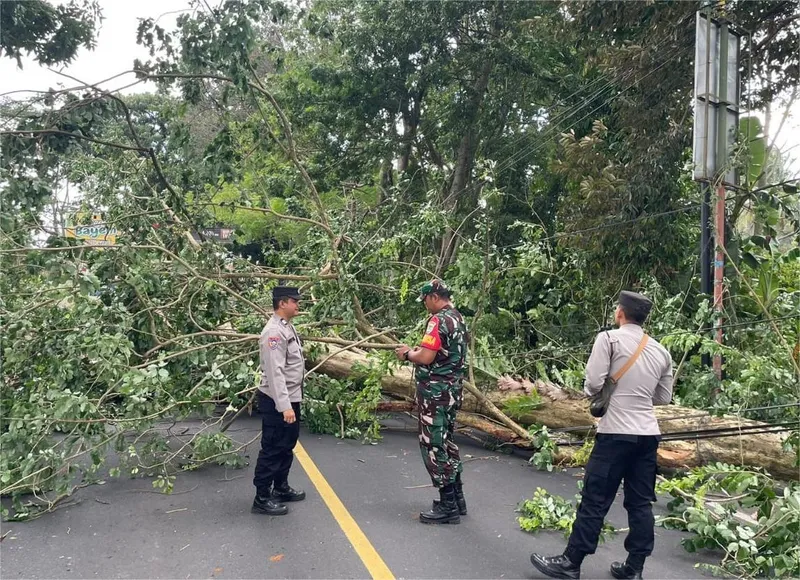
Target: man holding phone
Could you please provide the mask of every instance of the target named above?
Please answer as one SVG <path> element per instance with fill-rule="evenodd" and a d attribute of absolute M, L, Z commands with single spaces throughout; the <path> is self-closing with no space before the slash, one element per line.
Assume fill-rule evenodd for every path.
<path fill-rule="evenodd" d="M 461 476 L 462 466 L 457 445 L 453 438 L 456 414 L 461 405 L 463 384 L 467 354 L 468 332 L 464 319 L 452 303 L 450 290 L 441 280 L 433 279 L 421 288 L 418 301 L 423 303 L 430 316 L 426 325 L 426 330 L 419 346 L 413 349 L 404 345 L 395 350 L 398 360 L 411 362 L 415 367 L 417 404 L 419 415 L 418 424 L 420 447 L 423 460 L 434 486 L 439 489 L 440 497 L 438 501 L 434 500 L 432 510 L 420 513 L 420 522 L 428 524 L 459 524 L 461 515 L 466 515 L 467 511 Z"/>

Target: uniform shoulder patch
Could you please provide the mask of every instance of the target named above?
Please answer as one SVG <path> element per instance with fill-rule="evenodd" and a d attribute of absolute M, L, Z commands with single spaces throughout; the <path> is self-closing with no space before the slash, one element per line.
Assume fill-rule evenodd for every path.
<path fill-rule="evenodd" d="M 280 342 L 281 338 L 280 336 L 269 336 L 268 339 L 268 346 L 270 350 L 275 350 L 277 349 Z"/>
<path fill-rule="evenodd" d="M 442 346 L 441 338 L 439 333 L 440 325 L 440 321 L 437 316 L 433 316 L 428 323 L 426 330 L 421 342 L 421 346 L 428 349 L 438 351 Z"/>

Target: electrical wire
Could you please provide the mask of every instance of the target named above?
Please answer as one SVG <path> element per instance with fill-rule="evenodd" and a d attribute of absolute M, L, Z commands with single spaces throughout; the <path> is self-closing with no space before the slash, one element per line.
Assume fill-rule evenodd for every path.
<path fill-rule="evenodd" d="M 800 407 L 800 401 L 797 402 L 777 405 L 773 405 L 750 408 L 740 410 L 739 413 L 751 412 L 765 410 L 780 409 L 794 407 Z M 659 423 L 669 422 L 675 420 L 706 417 L 711 418 L 714 416 L 706 412 L 689 415 L 677 415 L 672 417 L 659 419 Z M 578 426 L 554 429 L 550 430 L 554 433 L 564 433 L 576 431 L 587 431 L 595 428 L 595 425 Z M 766 425 L 760 425 L 757 427 L 763 427 Z"/>
<path fill-rule="evenodd" d="M 536 356 L 538 360 L 549 360 L 554 361 L 561 360 L 560 353 L 587 352 L 594 346 L 594 342 L 570 346 L 565 346 L 554 344 L 549 344 L 524 352 L 514 354 L 490 355 L 483 355 L 471 357 L 474 360 L 486 360 L 507 359 L 511 358 L 516 359 L 525 359 Z M 704 334 L 714 333 L 717 329 L 723 329 L 741 327 L 746 326 L 750 328 L 754 328 L 758 325 L 763 324 L 770 324 L 770 320 L 765 320 L 749 323 L 739 323 L 706 328 L 701 332 Z M 682 331 L 674 331 L 674 332 L 653 336 L 654 340 L 659 340 L 673 336 L 688 335 L 696 336 L 701 334 L 700 332 Z M 800 319 L 800 314 L 777 318 L 772 321 L 780 320 Z M 546 355 L 541 357 L 537 356 L 539 354 Z"/>
<path fill-rule="evenodd" d="M 592 94 L 582 97 L 583 103 L 577 106 L 569 108 L 547 119 L 547 128 L 542 132 L 533 136 L 538 138 L 537 142 L 518 150 L 495 168 L 495 175 L 500 174 L 523 158 L 530 156 L 539 151 L 552 140 L 554 136 L 570 129 L 592 114 L 623 94 L 639 82 L 665 65 L 681 52 L 693 47 L 681 46 L 673 50 L 671 54 L 664 58 L 664 63 L 646 74 L 640 79 L 614 96 L 606 100 L 588 114 L 565 128 L 558 125 L 573 116 L 589 105 L 606 91 L 627 80 L 636 74 L 635 70 L 626 71 L 611 79 L 601 76 L 596 79 L 586 86 L 579 89 L 566 98 L 565 102 L 598 82 L 606 81 L 604 85 Z M 494 156 L 501 159 L 508 149 L 516 149 L 516 145 L 531 136 L 527 131 L 501 148 Z M 654 54 L 671 38 L 665 37 L 650 49 Z M 548 116 L 556 107 L 561 106 L 564 102 L 553 104 L 538 116 Z M 468 189 L 469 185 L 449 195 L 459 195 Z M 544 144 L 540 141 L 545 138 Z"/>
<path fill-rule="evenodd" d="M 788 421 L 750 425 L 730 426 L 707 429 L 697 429 L 662 433 L 661 442 L 682 441 L 689 441 L 764 434 L 781 433 L 791 431 L 800 430 L 800 418 Z M 589 432 L 596 430 L 596 424 L 550 430 L 552 433 Z M 765 406 L 747 409 L 740 412 L 750 412 L 758 410 L 767 410 L 794 407 L 800 407 L 800 402 L 786 404 Z M 659 420 L 660 423 L 672 420 L 714 416 L 707 414 L 697 414 L 699 415 L 679 416 Z M 586 439 L 579 441 L 571 441 L 559 442 L 560 445 L 573 446 L 581 446 L 586 443 Z"/>
<path fill-rule="evenodd" d="M 550 143 L 556 135 L 567 131 L 609 104 L 637 85 L 646 78 L 655 73 L 668 64 L 679 54 L 688 50 L 686 46 L 676 48 L 664 58 L 664 62 L 659 65 L 628 86 L 622 89 L 616 94 L 610 97 L 585 115 L 565 128 L 560 127 L 556 124 L 573 116 L 599 96 L 599 92 L 591 98 L 586 99 L 584 105 L 575 108 L 571 111 L 565 111 L 564 117 L 560 119 L 556 117 L 552 119 L 547 130 L 551 132 L 543 142 L 535 143 L 528 148 L 524 148 L 496 167 L 495 172 L 500 173 L 525 157 L 531 156 L 537 153 Z M 637 73 L 635 69 L 622 74 L 619 79 L 611 81 L 607 84 L 610 88 L 622 81 L 626 81 Z"/>
<path fill-rule="evenodd" d="M 689 434 L 676 437 L 673 437 L 668 434 L 662 436 L 661 442 L 684 441 L 689 441 L 724 438 L 738 436 L 769 434 L 775 434 L 792 431 L 800 430 L 800 423 L 795 423 L 792 427 L 788 426 L 773 428 L 764 425 L 762 429 L 750 430 L 745 433 L 734 432 L 716 433 L 712 433 L 706 434 L 702 431 L 698 431 L 694 434 Z"/>
<path fill-rule="evenodd" d="M 536 241 L 542 242 L 589 233 L 603 229 L 617 227 L 646 220 L 684 212 L 700 208 L 702 204 L 698 203 L 689 205 L 684 207 L 651 214 L 642 215 L 628 220 L 618 221 L 610 221 L 592 227 L 574 231 L 557 233 L 551 236 L 540 238 Z M 773 198 L 777 200 L 782 200 L 789 197 L 800 195 L 797 193 L 786 193 Z M 515 244 L 510 244 L 499 249 L 512 249 L 523 246 L 527 242 L 520 242 Z M 744 194 L 737 194 L 725 199 L 726 203 L 748 194 Z"/>
<path fill-rule="evenodd" d="M 727 413 L 730 415 L 736 415 L 758 411 L 780 409 L 794 407 L 800 407 L 800 401 L 786 404 L 755 407 L 746 407 L 737 411 L 731 410 Z M 678 415 L 667 418 L 659 418 L 659 423 L 662 423 L 677 420 L 712 416 L 707 412 L 702 412 L 691 415 Z"/>
<path fill-rule="evenodd" d="M 745 433 L 764 429 L 781 428 L 787 427 L 791 428 L 800 427 L 800 418 L 789 421 L 751 425 L 732 426 L 706 429 L 696 429 L 681 431 L 667 432 L 662 434 L 663 437 L 682 438 L 685 436 L 692 437 L 696 435 L 708 435 L 718 433 L 725 433 L 729 432 L 736 433 Z"/>
<path fill-rule="evenodd" d="M 746 432 L 731 432 L 717 433 L 710 430 L 698 430 L 692 433 L 688 433 L 677 436 L 670 436 L 673 434 L 662 434 L 660 442 L 689 441 L 724 438 L 738 436 L 766 434 L 776 434 L 791 431 L 800 430 L 800 422 L 795 422 L 790 426 L 782 426 L 760 425 L 758 429 L 747 430 Z M 587 439 L 575 441 L 558 441 L 556 445 L 565 446 L 582 446 L 586 444 Z"/>
<path fill-rule="evenodd" d="M 563 351 L 585 351 L 591 348 L 594 344 L 594 342 L 570 346 L 562 347 L 547 345 L 523 354 L 530 356 L 538 352 L 550 352 L 554 350 Z M 719 328 L 723 329 L 728 328 L 744 327 L 746 326 L 753 327 L 760 324 L 769 324 L 771 320 L 760 320 L 725 324 L 710 329 L 706 332 L 711 332 Z M 650 337 L 657 340 L 673 336 L 688 335 L 699 334 L 689 331 L 681 330 L 652 336 Z M 772 318 L 773 321 L 796 319 L 800 318 L 800 314 L 794 314 L 785 316 Z"/>

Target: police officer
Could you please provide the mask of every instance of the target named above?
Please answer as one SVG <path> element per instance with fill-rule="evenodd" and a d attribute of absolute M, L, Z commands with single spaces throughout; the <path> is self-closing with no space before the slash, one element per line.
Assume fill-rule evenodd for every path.
<path fill-rule="evenodd" d="M 420 514 L 420 522 L 460 524 L 460 516 L 467 513 L 461 478 L 462 466 L 457 445 L 453 439 L 456 413 L 462 403 L 462 388 L 467 349 L 468 332 L 462 316 L 450 301 L 451 292 L 441 280 L 433 280 L 422 286 L 418 299 L 431 315 L 426 325 L 426 330 L 419 346 L 413 349 L 404 345 L 395 350 L 398 360 L 410 362 L 416 366 L 416 395 L 418 411 L 418 430 L 422 458 L 433 484 L 439 491 L 440 499 L 434 502 L 431 510 Z"/>
<path fill-rule="evenodd" d="M 669 404 L 672 396 L 672 360 L 666 349 L 653 339 L 645 340 L 640 355 L 619 380 L 610 398 L 606 414 L 600 419 L 594 447 L 585 470 L 581 500 L 567 547 L 562 555 L 547 557 L 535 553 L 531 555 L 531 563 L 542 573 L 553 578 L 579 578 L 581 565 L 585 556 L 595 552 L 604 519 L 615 497 L 620 484 L 624 479 L 624 506 L 627 512 L 630 530 L 624 543 L 628 556 L 624 563 L 613 562 L 609 571 L 617 579 L 641 578 L 645 560 L 652 552 L 654 543 L 654 521 L 651 502 L 655 501 L 655 484 L 660 431 L 652 406 Z M 652 302 L 641 294 L 625 291 L 620 294 L 614 320 L 620 328 L 597 335 L 586 369 L 585 390 L 587 396 L 597 394 L 604 385 L 607 375 L 616 375 L 636 352 L 644 337 L 642 326 L 652 307 Z"/>
<path fill-rule="evenodd" d="M 306 498 L 305 492 L 296 490 L 289 486 L 288 477 L 293 460 L 293 449 L 298 441 L 299 431 L 300 406 L 304 373 L 304 361 L 300 339 L 291 322 L 298 313 L 301 296 L 297 288 L 278 286 L 273 289 L 273 315 L 262 331 L 259 342 L 262 378 L 257 395 L 258 411 L 262 418 L 261 447 L 255 469 L 254 480 L 256 493 L 251 512 L 272 515 L 283 515 L 289 512 L 284 502 L 300 501 Z"/>

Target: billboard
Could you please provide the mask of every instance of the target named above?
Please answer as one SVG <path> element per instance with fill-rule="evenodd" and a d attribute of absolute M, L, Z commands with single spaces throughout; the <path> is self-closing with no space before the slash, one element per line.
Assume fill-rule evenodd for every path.
<path fill-rule="evenodd" d="M 694 121 L 693 160 L 695 180 L 711 181 L 721 174 L 725 184 L 736 185 L 736 172 L 730 160 L 735 144 L 738 123 L 740 100 L 740 77 L 739 64 L 741 35 L 725 22 L 716 20 L 698 11 L 696 21 L 695 73 L 694 92 Z"/>

